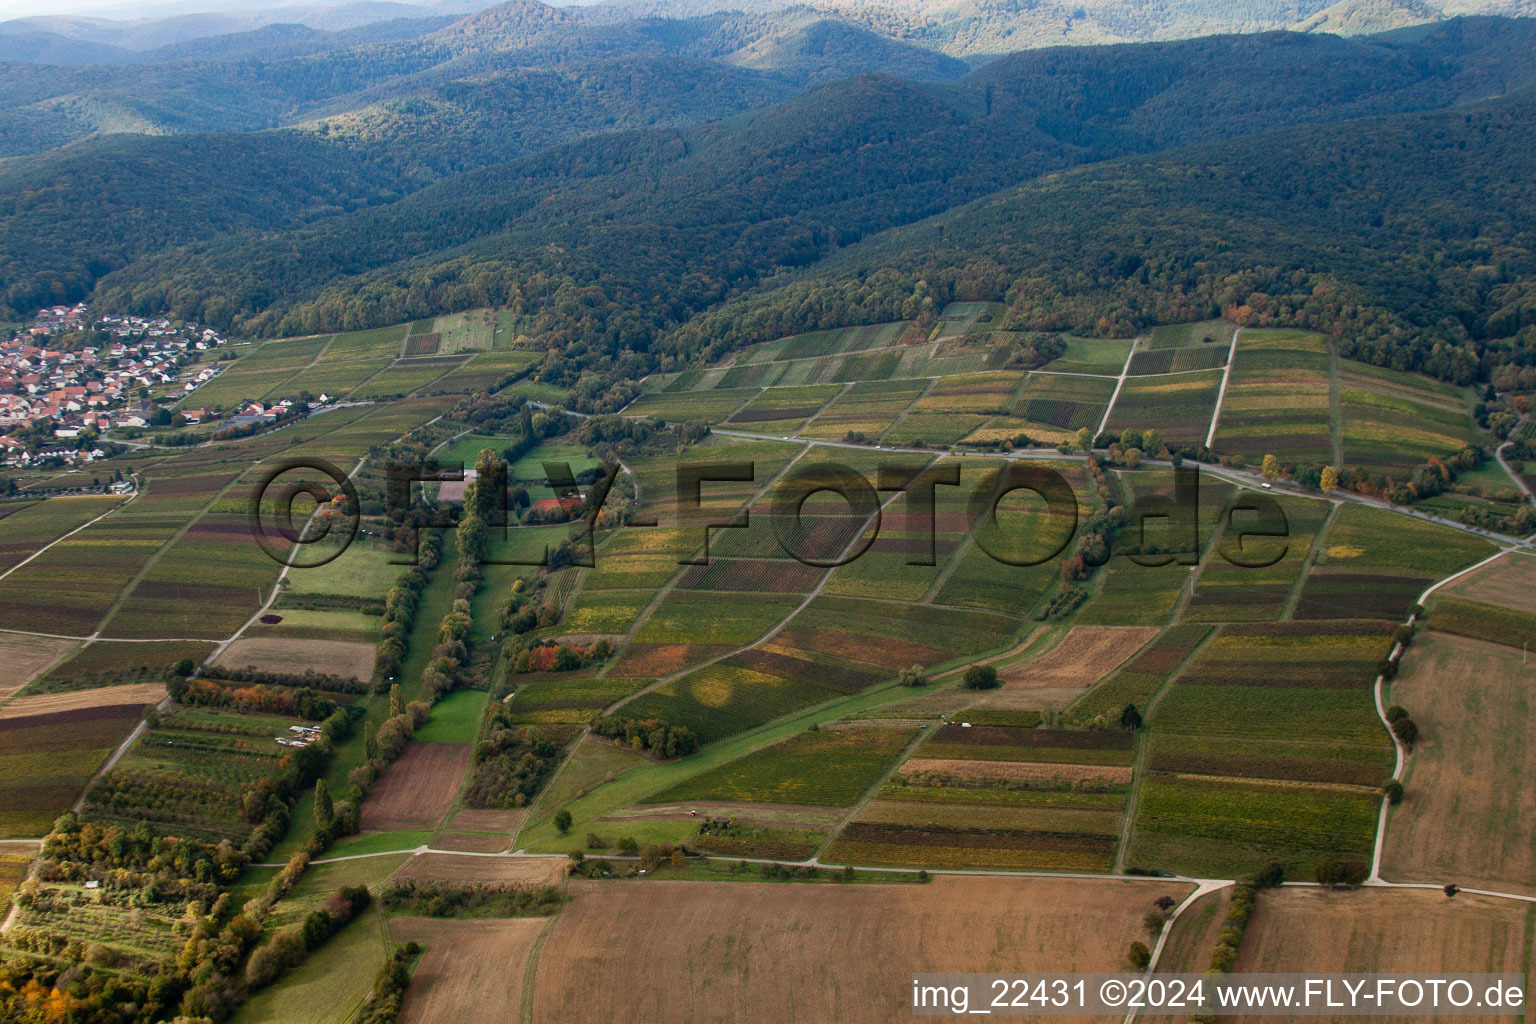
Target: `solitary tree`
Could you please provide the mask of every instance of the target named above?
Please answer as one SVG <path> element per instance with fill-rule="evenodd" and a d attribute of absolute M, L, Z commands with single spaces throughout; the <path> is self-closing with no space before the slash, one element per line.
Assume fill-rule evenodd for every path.
<path fill-rule="evenodd" d="M 314 815 L 317 826 L 322 829 L 328 828 L 334 820 L 334 807 L 324 778 L 315 782 L 315 794 Z"/>
<path fill-rule="evenodd" d="M 1093 434 L 1088 428 L 1084 427 L 1078 429 L 1074 436 L 1074 442 L 1076 447 L 1085 453 L 1091 449 L 1093 440 Z"/>
<path fill-rule="evenodd" d="M 1132 967 L 1139 970 L 1147 967 L 1151 960 L 1151 953 L 1149 949 L 1143 942 L 1137 941 L 1131 943 L 1127 955 L 1127 960 Z"/>
<path fill-rule="evenodd" d="M 899 678 L 901 685 L 911 687 L 926 685 L 927 680 L 920 665 L 915 664 L 900 671 Z"/>
<path fill-rule="evenodd" d="M 1142 725 L 1144 720 L 1142 715 L 1133 703 L 1125 705 L 1120 718 L 1122 728 L 1132 731 L 1138 730 Z"/>
<path fill-rule="evenodd" d="M 1401 802 L 1404 796 L 1404 788 L 1403 783 L 1399 780 L 1394 778 L 1389 780 L 1383 784 L 1382 789 L 1383 794 L 1390 804 L 1397 804 Z"/>
<path fill-rule="evenodd" d="M 966 670 L 963 679 L 963 686 L 968 689 L 979 690 L 996 688 L 999 684 L 996 669 L 990 665 L 973 665 Z"/>
<path fill-rule="evenodd" d="M 1338 485 L 1338 470 L 1333 466 L 1329 465 L 1324 467 L 1321 473 L 1320 488 L 1323 492 L 1330 492 L 1336 489 Z"/>
<path fill-rule="evenodd" d="M 1272 482 L 1278 478 L 1280 474 L 1280 468 L 1278 460 L 1273 454 L 1266 454 L 1262 460 L 1261 469 L 1261 475 L 1265 481 Z"/>
<path fill-rule="evenodd" d="M 566 809 L 562 808 L 561 810 L 557 811 L 553 819 L 556 828 L 563 835 L 569 833 L 573 821 L 571 813 Z"/>

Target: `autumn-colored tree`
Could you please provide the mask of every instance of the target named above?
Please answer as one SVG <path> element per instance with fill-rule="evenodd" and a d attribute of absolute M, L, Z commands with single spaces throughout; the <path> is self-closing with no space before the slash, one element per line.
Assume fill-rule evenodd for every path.
<path fill-rule="evenodd" d="M 1324 467 L 1321 473 L 1320 483 L 1320 487 L 1323 492 L 1330 492 L 1336 489 L 1338 485 L 1338 470 L 1333 466 L 1329 465 Z"/>
<path fill-rule="evenodd" d="M 1261 475 L 1265 481 L 1272 482 L 1278 478 L 1280 474 L 1280 466 L 1277 458 L 1272 454 L 1266 454 L 1263 459 L 1261 467 Z"/>
<path fill-rule="evenodd" d="M 390 716 L 393 717 L 403 714 L 405 708 L 402 691 L 399 684 L 392 684 L 390 688 Z"/>
<path fill-rule="evenodd" d="M 1084 427 L 1077 430 L 1074 436 L 1074 443 L 1077 448 L 1084 452 L 1088 451 L 1092 448 L 1093 434 L 1088 428 Z"/>

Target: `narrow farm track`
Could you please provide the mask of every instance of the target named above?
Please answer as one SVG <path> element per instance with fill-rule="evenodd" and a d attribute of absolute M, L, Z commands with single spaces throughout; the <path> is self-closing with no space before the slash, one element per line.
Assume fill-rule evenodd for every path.
<path fill-rule="evenodd" d="M 1495 456 L 1500 466 L 1505 472 L 1516 484 L 1529 501 L 1536 503 L 1536 494 L 1520 475 L 1513 470 L 1505 458 L 1504 451 L 1513 442 L 1505 441 L 1496 447 Z M 1513 430 L 1518 431 L 1528 418 L 1522 415 Z"/>
<path fill-rule="evenodd" d="M 1195 889 L 1180 903 L 1176 906 L 1164 922 L 1146 968 L 1142 972 L 1143 978 L 1150 978 L 1156 970 L 1161 956 L 1178 918 L 1199 900 L 1205 896 L 1235 884 L 1234 882 L 1219 880 L 1203 880 L 1198 882 Z M 1139 1012 L 1139 1007 L 1131 1006 L 1127 1012 L 1121 1024 L 1132 1024 Z"/>
<path fill-rule="evenodd" d="M 1128 374 L 1131 363 L 1141 342 L 1142 338 L 1138 335 L 1133 341 L 1122 369 L 1116 380 L 1116 385 L 1094 437 L 1096 437 L 1103 434 L 1109 421 Z"/>
<path fill-rule="evenodd" d="M 1235 328 L 1229 350 L 1228 358 L 1216 400 L 1211 422 L 1204 446 L 1208 449 L 1212 447 L 1218 426 L 1221 412 L 1228 387 L 1239 339 L 1242 329 Z"/>
<path fill-rule="evenodd" d="M 1386 681 L 1383 675 L 1377 674 L 1373 688 L 1374 705 L 1379 718 L 1394 744 L 1395 760 L 1392 778 L 1401 780 L 1409 753 L 1387 719 L 1385 701 Z M 1385 884 L 1380 877 L 1380 866 L 1392 803 L 1382 796 L 1368 884 Z M 1420 595 L 1416 603 L 1420 607 L 1438 589 L 1491 563 L 1507 554 L 1512 548 L 1506 548 L 1477 563 L 1448 576 L 1425 589 Z M 1388 659 L 1395 663 L 1404 652 L 1401 643 L 1395 645 Z M 1411 612 L 1407 621 L 1410 626 L 1416 622 L 1417 613 Z"/>
<path fill-rule="evenodd" d="M 1329 496 L 1330 500 L 1348 501 L 1439 525 L 1498 543 L 1508 544 L 1536 552 L 1536 541 L 1520 538 L 1512 538 L 1438 516 L 1420 513 L 1394 505 L 1389 502 L 1348 491 L 1334 491 Z M 944 453 L 959 458 L 1086 462 L 1084 453 L 1063 453 L 1053 450 L 1028 449 L 1003 452 L 984 451 Z M 1262 489 L 1265 483 L 1259 473 L 1185 459 L 1183 465 L 1211 474 L 1214 478 L 1255 489 Z M 849 442 L 813 440 L 722 429 L 712 429 L 713 434 L 749 439 L 784 441 L 827 447 L 868 450 L 871 446 Z M 883 445 L 878 450 L 903 453 L 933 455 L 933 449 Z M 1317 500 L 1317 495 L 1278 485 L 1267 489 L 1283 493 L 1289 493 Z M 1172 465 L 1166 461 L 1142 459 L 1143 467 Z"/>

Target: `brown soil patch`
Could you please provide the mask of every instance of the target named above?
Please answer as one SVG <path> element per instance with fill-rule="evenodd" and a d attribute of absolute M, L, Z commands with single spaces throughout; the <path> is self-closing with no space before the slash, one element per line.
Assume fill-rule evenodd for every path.
<path fill-rule="evenodd" d="M 0 701 L 5 700 L 26 685 L 33 677 L 76 646 L 77 641 L 65 640 L 11 633 L 0 633 Z"/>
<path fill-rule="evenodd" d="M 448 853 L 427 853 L 416 856 L 391 877 L 398 879 L 425 880 L 459 883 L 486 883 L 543 886 L 558 884 L 565 876 L 571 863 L 564 857 L 477 856 Z"/>
<path fill-rule="evenodd" d="M 1097 682 L 1126 661 L 1159 632 L 1153 627 L 1074 626 L 1057 646 L 1037 659 L 1001 669 L 998 675 L 1005 689 L 1083 689 Z"/>
<path fill-rule="evenodd" d="M 1124 785 L 1132 782 L 1133 770 L 1131 766 L 1108 766 L 929 758 L 912 758 L 901 767 L 901 774 L 914 783 L 924 775 L 963 780 L 968 782 L 1013 781 L 1035 781 Z"/>
<path fill-rule="evenodd" d="M 572 901 L 557 921 L 539 957 L 534 992 L 534 1020 L 600 1022 L 706 1020 L 720 1024 L 781 1024 L 837 1020 L 841 1024 L 879 1024 L 908 1018 L 913 971 L 1118 971 L 1131 936 L 1140 937 L 1142 916 L 1162 894 L 1181 900 L 1191 889 L 1185 884 L 1050 879 L 937 877 L 928 885 L 853 885 L 735 882 L 648 881 L 624 884 L 572 881 Z"/>
<path fill-rule="evenodd" d="M 89 690 L 15 698 L 0 706 L 0 719 L 18 718 L 101 707 L 156 704 L 167 696 L 162 683 L 105 687 Z"/>
<path fill-rule="evenodd" d="M 1527 903 L 1463 893 L 1449 900 L 1438 890 L 1364 889 L 1340 892 L 1302 887 L 1261 891 L 1247 929 L 1236 967 L 1236 972 L 1294 972 L 1409 973 L 1422 977 L 1454 972 L 1525 972 Z M 1459 1022 L 1506 1020 L 1510 1017 L 1454 1017 Z M 1373 1017 L 1373 1021 L 1425 1021 L 1423 1016 L 1412 1018 Z M 1322 1022 L 1328 1017 L 1306 1017 L 1307 1022 Z M 1247 1021 L 1286 1019 L 1248 1017 Z M 1359 1020 L 1340 1016 L 1334 1020 Z"/>
<path fill-rule="evenodd" d="M 450 830 L 474 832 L 490 832 L 511 834 L 520 827 L 526 815 L 526 810 L 464 809 L 456 813 L 447 826 Z"/>
<path fill-rule="evenodd" d="M 1481 641 L 1433 633 L 1420 635 L 1403 659 L 1402 671 L 1392 685 L 1390 701 L 1408 708 L 1422 733 L 1411 757 L 1405 800 L 1392 811 L 1383 851 L 1383 876 L 1393 881 L 1453 881 L 1463 885 L 1536 895 L 1536 793 L 1529 781 L 1536 776 L 1536 718 L 1531 699 L 1536 689 L 1536 659 L 1523 666 L 1519 650 Z"/>
<path fill-rule="evenodd" d="M 449 920 L 397 917 L 390 921 L 391 934 L 397 944 L 416 940 L 426 948 L 407 989 L 399 1017 L 400 1024 L 445 1024 L 449 1022 L 515 1019 L 522 1000 L 526 964 L 539 934 L 549 923 L 547 918 L 521 918 L 501 920 Z"/>
<path fill-rule="evenodd" d="M 437 834 L 431 842 L 432 849 L 483 853 L 496 853 L 505 851 L 509 845 L 511 837 L 507 835 L 444 832 Z"/>
<path fill-rule="evenodd" d="M 388 768 L 362 806 L 361 827 L 367 830 L 390 830 L 430 828 L 436 825 L 449 810 L 461 784 L 471 756 L 471 746 L 467 744 L 410 743 L 403 755 Z"/>
<path fill-rule="evenodd" d="M 905 667 L 915 664 L 930 665 L 947 660 L 951 655 L 946 651 L 889 637 L 876 637 L 863 634 L 811 627 L 789 627 L 776 637 L 777 643 L 788 648 L 834 655 L 851 661 L 893 669 Z"/>
<path fill-rule="evenodd" d="M 699 663 L 728 650 L 730 646 L 707 644 L 631 644 L 609 674 L 621 678 L 650 678 L 678 672 L 690 665 Z"/>
<path fill-rule="evenodd" d="M 1536 556 L 1511 551 L 1483 568 L 1462 578 L 1442 591 L 1466 599 L 1479 601 L 1521 611 L 1536 613 Z"/>
<path fill-rule="evenodd" d="M 214 664 L 225 668 L 240 669 L 255 666 L 258 670 L 301 676 L 307 669 L 322 674 L 362 680 L 370 677 L 374 667 L 376 648 L 370 643 L 315 639 L 285 638 L 245 638 L 234 641 Z"/>

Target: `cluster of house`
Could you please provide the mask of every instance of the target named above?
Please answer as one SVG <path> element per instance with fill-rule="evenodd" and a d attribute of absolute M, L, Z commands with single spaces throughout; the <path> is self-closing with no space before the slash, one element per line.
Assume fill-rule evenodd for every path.
<path fill-rule="evenodd" d="M 101 451 L 77 440 L 88 431 L 99 435 L 114 427 L 147 427 L 156 409 L 137 397 L 144 388 L 181 383 L 187 393 L 218 374 L 218 367 L 190 365 L 187 356 L 221 346 L 226 340 L 211 328 L 163 319 L 109 314 L 91 322 L 84 304 L 71 307 L 57 306 L 39 310 L 31 325 L 0 341 L 0 430 L 20 425 L 52 426 L 53 442 L 40 447 L 0 436 L 5 465 L 22 466 L 53 459 L 79 463 L 101 457 Z M 122 339 L 104 345 L 65 348 L 51 341 L 52 337 L 88 326 Z M 182 413 L 193 423 L 206 417 L 202 409 Z"/>
<path fill-rule="evenodd" d="M 282 736 L 275 737 L 276 742 L 281 745 L 291 747 L 307 747 L 319 740 L 320 736 L 320 729 L 316 727 L 294 725 L 289 727 L 289 731 L 296 734 L 295 738 Z"/>

